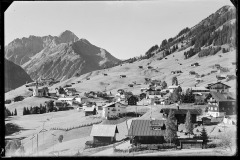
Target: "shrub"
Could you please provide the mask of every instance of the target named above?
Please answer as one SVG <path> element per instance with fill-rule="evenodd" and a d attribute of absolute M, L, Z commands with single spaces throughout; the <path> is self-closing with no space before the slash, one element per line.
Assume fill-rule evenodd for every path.
<path fill-rule="evenodd" d="M 7 100 L 6 99 L 5 104 L 10 104 L 11 102 L 11 100 Z"/>
<path fill-rule="evenodd" d="M 207 148 L 216 148 L 217 146 L 217 144 L 213 143 L 209 143 L 211 144 L 207 144 L 206 147 Z"/>
<path fill-rule="evenodd" d="M 63 135 L 60 135 L 58 139 L 59 142 L 61 143 L 63 139 Z"/>

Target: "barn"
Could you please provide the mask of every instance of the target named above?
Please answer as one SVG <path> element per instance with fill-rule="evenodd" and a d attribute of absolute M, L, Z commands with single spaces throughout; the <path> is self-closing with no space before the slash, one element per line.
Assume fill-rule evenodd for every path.
<path fill-rule="evenodd" d="M 93 143 L 96 144 L 102 143 L 109 144 L 110 144 L 116 141 L 116 134 L 119 133 L 117 126 L 118 125 L 93 125 L 90 135 L 91 136 L 93 137 Z"/>

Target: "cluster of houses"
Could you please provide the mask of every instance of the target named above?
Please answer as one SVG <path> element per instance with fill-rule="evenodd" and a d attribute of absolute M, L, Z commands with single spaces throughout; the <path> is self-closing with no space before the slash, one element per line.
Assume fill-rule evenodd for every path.
<path fill-rule="evenodd" d="M 230 86 L 220 82 L 208 84 L 206 87 L 192 87 L 191 89 L 193 94 L 198 98 L 207 99 L 208 110 L 206 114 L 203 114 L 201 109 L 171 109 L 174 111 L 176 120 L 177 128 L 179 132 L 183 132 L 182 126 L 184 126 L 186 115 L 189 110 L 191 117 L 191 122 L 196 126 L 200 124 L 206 124 L 210 123 L 212 124 L 223 121 L 225 123 L 234 123 L 226 116 L 236 114 L 236 100 L 235 96 L 229 90 Z M 166 143 L 164 137 L 166 129 L 166 120 L 168 115 L 170 111 L 170 108 L 164 108 L 164 107 L 160 110 L 160 114 L 163 114 L 162 119 L 140 119 L 132 120 L 130 127 L 129 126 L 127 137 L 131 138 L 130 142 L 136 145 L 139 144 L 159 144 Z M 92 143 L 97 144 L 103 143 L 108 144 L 116 142 L 116 136 L 119 132 L 117 125 L 93 125 L 91 136 L 93 136 L 93 140 Z M 124 113 L 127 106 L 120 101 L 125 98 L 122 93 L 122 89 L 118 95 L 119 97 L 118 101 L 105 105 L 103 113 L 106 117 L 111 116 L 115 116 Z M 194 139 L 178 138 L 178 144 L 180 144 L 181 148 L 189 148 L 189 146 L 197 148 L 203 148 L 204 146 L 203 140 L 198 139 Z M 146 94 L 145 98 L 153 99 L 157 96 L 162 97 L 160 90 L 149 89 L 145 89 Z M 178 86 L 169 86 L 171 91 L 168 92 L 173 92 Z M 100 131 L 102 132 L 97 132 L 97 130 Z"/>

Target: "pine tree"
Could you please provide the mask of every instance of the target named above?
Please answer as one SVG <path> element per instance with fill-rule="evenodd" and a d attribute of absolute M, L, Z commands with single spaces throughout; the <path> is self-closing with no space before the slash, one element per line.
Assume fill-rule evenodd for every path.
<path fill-rule="evenodd" d="M 203 142 L 205 145 L 208 141 L 208 137 L 205 127 L 203 127 L 201 132 L 200 136 L 203 141 Z"/>
<path fill-rule="evenodd" d="M 29 109 L 30 108 L 26 107 L 26 115 L 29 115 L 30 113 Z"/>
<path fill-rule="evenodd" d="M 171 108 L 168 116 L 168 117 L 166 121 L 166 128 L 164 138 L 166 141 L 172 143 L 172 142 L 174 143 L 176 141 L 177 137 L 177 128 L 175 115 L 173 110 L 172 112 Z"/>
<path fill-rule="evenodd" d="M 26 115 L 26 107 L 24 107 L 23 110 L 23 115 Z"/>
<path fill-rule="evenodd" d="M 190 134 L 192 134 L 193 132 L 193 125 L 191 121 L 191 115 L 189 109 L 186 116 L 185 123 L 186 133 L 188 133 L 189 134 L 189 138 L 190 138 Z"/>
<path fill-rule="evenodd" d="M 17 116 L 17 111 L 15 107 L 14 115 Z"/>

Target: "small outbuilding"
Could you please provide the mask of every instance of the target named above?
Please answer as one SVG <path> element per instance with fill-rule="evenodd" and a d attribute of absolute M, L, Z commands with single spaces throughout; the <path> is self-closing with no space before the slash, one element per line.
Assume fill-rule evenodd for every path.
<path fill-rule="evenodd" d="M 120 75 L 120 78 L 126 78 L 126 75 Z"/>
<path fill-rule="evenodd" d="M 118 125 L 93 125 L 90 135 L 91 136 L 93 137 L 93 143 L 96 144 L 101 143 L 105 143 L 110 144 L 116 141 L 116 134 L 119 133 L 117 126 Z"/>
<path fill-rule="evenodd" d="M 195 75 L 197 73 L 195 71 L 191 71 L 190 70 L 189 75 Z"/>
<path fill-rule="evenodd" d="M 202 148 L 202 150 L 204 145 L 203 144 L 203 140 L 191 139 L 181 139 L 179 140 L 181 149 L 185 149 L 198 148 Z"/>

